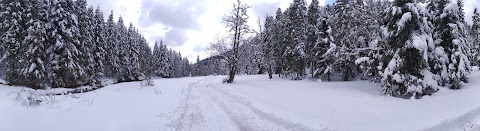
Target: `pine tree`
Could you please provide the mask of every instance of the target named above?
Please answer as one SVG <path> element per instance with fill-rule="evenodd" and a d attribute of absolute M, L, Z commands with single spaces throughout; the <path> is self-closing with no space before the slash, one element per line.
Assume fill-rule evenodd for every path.
<path fill-rule="evenodd" d="M 26 10 L 24 10 L 26 15 L 25 19 L 31 19 L 25 24 L 26 30 L 26 35 L 25 40 L 21 42 L 23 50 L 25 50 L 24 54 L 25 58 L 24 66 L 21 70 L 21 76 L 17 79 L 21 79 L 18 84 L 23 85 L 28 87 L 41 88 L 46 87 L 47 70 L 45 66 L 47 61 L 46 56 L 46 44 L 45 44 L 47 36 L 45 19 L 47 14 L 45 6 L 41 1 L 33 0 L 28 0 L 26 5 L 28 5 Z"/>
<path fill-rule="evenodd" d="M 139 80 L 139 78 L 143 77 L 143 76 L 140 71 L 140 43 L 141 41 L 140 36 L 136 31 L 136 30 L 133 26 L 133 24 L 130 24 L 127 34 L 127 43 L 125 43 L 127 47 L 126 49 L 125 47 L 126 53 L 126 55 L 129 60 L 127 64 L 126 62 L 127 70 L 126 72 L 129 80 Z"/>
<path fill-rule="evenodd" d="M 160 47 L 158 43 L 159 42 L 155 42 L 154 48 L 153 51 L 153 59 L 152 61 L 153 71 L 156 77 L 161 76 L 160 74 L 161 72 L 160 73 L 161 63 L 160 65 L 161 59 L 160 61 L 161 56 Z"/>
<path fill-rule="evenodd" d="M 153 76 L 153 69 L 155 68 L 151 67 L 154 65 L 153 60 L 153 56 L 152 51 L 147 42 L 147 40 L 140 35 L 139 37 L 141 37 L 140 40 L 139 47 L 140 45 L 140 68 L 141 76 L 144 76 L 144 78 L 149 79 Z M 137 32 L 138 34 L 138 31 Z"/>
<path fill-rule="evenodd" d="M 191 66 L 192 67 L 188 59 L 185 57 L 185 59 L 184 57 L 182 61 L 183 63 L 184 69 L 182 73 L 183 74 L 182 77 L 188 77 L 192 76 L 191 74 L 192 70 Z M 220 71 L 217 72 L 220 73 Z"/>
<path fill-rule="evenodd" d="M 448 83 L 451 84 L 451 89 L 460 89 L 460 82 L 467 82 L 467 75 L 469 75 L 470 69 L 470 62 L 468 59 L 469 54 L 468 45 L 468 41 L 467 41 L 465 28 L 462 16 L 463 12 L 457 3 L 452 3 L 448 0 L 441 0 L 439 7 L 440 12 L 438 18 L 438 24 L 437 28 L 435 32 L 437 41 L 439 41 L 439 46 L 443 47 L 444 53 L 448 56 L 448 60 L 447 64 L 448 68 Z"/>
<path fill-rule="evenodd" d="M 460 12 L 457 12 L 457 14 L 461 23 L 465 24 L 466 22 L 465 23 L 465 18 L 464 5 L 463 0 L 457 0 L 457 3 L 456 3 L 458 7 L 458 11 Z"/>
<path fill-rule="evenodd" d="M 277 67 L 275 71 L 279 76 L 280 77 L 284 70 L 284 62 L 283 55 L 286 49 L 286 41 L 285 43 L 286 38 L 285 29 L 286 31 L 285 24 L 285 18 L 281 9 L 279 7 L 276 13 L 274 26 L 275 26 L 273 31 L 275 35 L 272 41 L 275 47 L 274 51 L 276 52 L 275 56 L 276 62 L 277 63 L 276 66 Z"/>
<path fill-rule="evenodd" d="M 195 66 L 196 64 L 195 68 L 194 73 L 195 71 L 195 76 L 202 76 L 202 71 L 201 73 L 202 69 L 201 66 L 202 66 L 200 62 L 200 59 L 198 54 L 197 57 L 196 62 Z"/>
<path fill-rule="evenodd" d="M 49 16 L 49 21 L 51 25 L 48 31 L 51 35 L 48 40 L 49 44 L 48 50 L 50 65 L 49 65 L 51 72 L 49 76 L 50 80 L 50 85 L 53 87 L 75 87 L 84 82 L 85 74 L 84 70 L 80 63 L 81 61 L 81 53 L 77 46 L 79 46 L 80 42 L 78 39 L 79 30 L 78 29 L 78 23 L 76 15 L 74 15 L 73 1 L 69 0 L 54 0 L 50 4 L 51 8 Z"/>
<path fill-rule="evenodd" d="M 327 78 L 328 81 L 330 81 L 330 75 L 334 72 L 333 65 L 337 56 L 336 49 L 337 46 L 335 45 L 333 36 L 332 35 L 332 30 L 327 21 L 327 16 L 324 16 L 320 21 L 317 26 L 319 27 L 319 30 L 317 30 L 318 37 L 312 51 L 314 54 L 315 70 L 313 73 L 314 76 L 317 77 L 323 76 Z"/>
<path fill-rule="evenodd" d="M 303 79 L 305 72 L 304 70 L 305 66 L 305 51 L 306 38 L 307 13 L 306 2 L 303 0 L 294 0 L 289 9 L 288 15 L 287 28 L 288 29 L 287 33 L 288 46 L 287 44 L 286 49 L 283 55 L 285 64 L 285 69 L 286 73 L 290 75 L 294 80 L 298 80 Z"/>
<path fill-rule="evenodd" d="M 448 56 L 445 52 L 445 48 L 440 45 L 441 40 L 439 35 L 442 30 L 443 29 L 439 28 L 440 24 L 441 24 L 439 16 L 442 14 L 444 8 L 448 1 L 444 0 L 434 0 L 427 6 L 429 13 L 428 18 L 431 23 L 433 26 L 433 30 L 434 46 L 430 46 L 431 48 L 431 52 L 434 52 L 429 55 L 429 59 L 430 71 L 438 77 L 437 80 L 440 86 L 445 86 L 446 83 L 448 79 L 448 66 L 449 60 Z"/>
<path fill-rule="evenodd" d="M 433 41 L 425 22 L 426 14 L 424 7 L 419 5 L 412 0 L 395 0 L 393 6 L 388 9 L 385 21 L 388 21 L 385 26 L 388 33 L 388 45 L 386 53 L 386 60 L 389 61 L 384 71 L 382 81 L 385 94 L 407 98 L 413 97 L 418 98 L 430 90 L 437 90 L 437 82 L 433 79 L 433 75 L 428 69 L 428 58 L 427 54 L 429 45 L 433 45 Z"/>
<path fill-rule="evenodd" d="M 117 74 L 117 79 L 119 79 L 121 81 L 131 81 L 128 75 L 128 64 L 130 63 L 129 52 L 128 48 L 129 50 L 128 35 L 128 30 L 124 23 L 123 18 L 120 16 L 117 22 L 116 29 L 117 33 L 118 33 L 115 37 L 115 38 L 117 41 L 116 45 L 118 49 L 116 53 L 117 60 L 118 58 L 117 64 L 119 68 Z"/>
<path fill-rule="evenodd" d="M 319 20 L 321 19 L 319 2 L 318 0 L 312 0 L 312 1 L 308 9 L 308 15 L 307 20 L 308 18 L 307 33 L 307 42 L 305 48 L 305 52 L 307 56 L 306 62 L 308 63 L 311 70 L 312 76 L 314 76 L 314 75 L 313 71 L 317 69 L 315 69 L 314 61 L 316 53 L 313 50 L 316 45 L 317 45 L 319 38 L 319 34 L 317 34 L 319 31 Z"/>
<path fill-rule="evenodd" d="M 8 29 L 6 25 L 10 23 L 9 22 L 7 18 L 8 13 L 7 9 L 8 9 L 7 7 L 9 3 L 8 4 L 5 0 L 1 0 L 3 1 L 0 1 L 0 33 L 1 31 L 0 36 L 0 61 L 2 61 L 0 64 L 1 67 L 6 67 L 5 60 L 7 52 L 7 45 L 5 41 L 6 35 L 5 31 L 6 33 Z M 3 78 L 5 68 L 4 70 L 4 68 L 0 68 L 1 69 L 0 72 Z"/>
<path fill-rule="evenodd" d="M 338 0 L 334 8 L 334 12 L 333 23 L 335 23 L 333 26 L 333 34 L 334 38 L 337 42 L 338 48 L 337 46 L 338 54 L 337 61 L 335 62 L 334 67 L 337 72 L 341 73 L 344 81 L 347 81 L 356 76 L 356 66 L 354 62 L 358 57 L 358 52 L 355 50 L 362 47 L 360 46 L 364 44 L 364 42 L 359 42 L 360 38 L 359 33 L 362 29 L 358 28 L 360 23 L 358 18 L 353 17 L 361 17 L 361 15 L 355 14 L 358 10 L 358 5 L 356 1 L 344 0 Z"/>
<path fill-rule="evenodd" d="M 174 78 L 178 78 L 182 77 L 181 72 L 183 69 L 184 68 L 182 64 L 181 63 L 182 57 L 180 52 L 177 53 L 176 51 L 173 51 L 174 59 L 173 63 L 174 67 L 173 65 Z"/>
<path fill-rule="evenodd" d="M 275 19 L 271 16 L 267 16 L 264 27 L 265 27 L 265 30 L 262 37 L 263 47 L 263 53 L 264 65 L 266 66 L 268 75 L 269 75 L 269 79 L 272 79 L 276 63 L 275 62 L 275 47 L 274 38 L 276 32 L 274 32 L 275 30 Z"/>
<path fill-rule="evenodd" d="M 475 8 L 472 21 L 472 30 L 473 42 L 472 42 L 474 53 L 475 51 L 474 56 L 475 56 L 473 60 L 472 61 L 472 65 L 474 65 L 479 66 L 480 64 L 480 10 L 479 12 L 478 8 Z"/>
<path fill-rule="evenodd" d="M 92 33 L 93 39 L 93 57 L 95 65 L 94 67 L 96 73 L 94 76 L 95 80 L 106 76 L 105 72 L 106 68 L 105 66 L 108 62 L 106 58 L 107 57 L 106 52 L 107 52 L 106 47 L 107 49 L 105 23 L 103 16 L 103 14 L 101 11 L 99 7 L 95 10 L 94 21 L 94 28 Z"/>
<path fill-rule="evenodd" d="M 174 51 L 170 48 L 168 48 L 168 50 L 166 52 L 167 59 L 166 59 L 167 61 L 166 62 L 168 66 L 165 67 L 167 67 L 166 70 L 168 78 L 175 78 L 175 55 Z"/>
<path fill-rule="evenodd" d="M 113 11 L 112 11 L 107 21 L 106 26 L 106 30 L 105 34 L 106 38 L 106 47 L 107 51 L 106 60 L 107 61 L 106 66 L 105 64 L 107 70 L 106 70 L 108 78 L 109 77 L 116 78 L 120 77 L 118 75 L 120 71 L 120 67 L 119 63 L 120 59 L 119 60 L 118 54 L 120 49 L 118 41 L 121 41 L 116 37 L 121 34 L 119 34 L 114 18 Z"/>
<path fill-rule="evenodd" d="M 159 50 L 160 54 L 159 58 L 160 60 L 158 68 L 159 66 L 159 68 L 157 72 L 158 76 L 165 78 L 169 78 L 171 77 L 170 73 L 171 65 L 171 61 L 170 52 L 167 47 L 163 44 L 163 41 L 161 41 L 159 46 Z"/>
<path fill-rule="evenodd" d="M 381 43 L 384 43 L 382 36 L 381 23 L 383 23 L 383 10 L 387 8 L 387 1 L 373 0 L 357 0 L 355 4 L 357 8 L 354 12 L 354 16 L 358 16 L 359 22 L 356 28 L 357 38 L 357 43 L 359 43 L 355 49 L 358 54 L 355 63 L 358 67 L 357 71 L 358 77 L 359 75 L 363 81 L 371 77 L 373 81 L 379 81 L 383 63 L 381 60 L 383 56 L 382 53 L 383 48 Z"/>
<path fill-rule="evenodd" d="M 96 72 L 95 67 L 95 62 L 93 54 L 93 49 L 94 45 L 93 36 L 94 21 L 93 17 L 94 17 L 93 9 L 91 8 L 87 8 L 87 1 L 85 0 L 76 0 L 75 3 L 75 13 L 77 17 L 78 15 L 78 24 L 79 34 L 78 39 L 80 43 L 76 45 L 78 50 L 79 49 L 81 53 L 79 57 L 81 59 L 80 63 L 84 69 L 86 73 L 86 79 L 89 83 L 93 83 L 94 79 L 95 79 L 94 75 L 98 73 Z"/>
<path fill-rule="evenodd" d="M 26 20 L 24 19 L 26 15 L 24 12 L 26 9 L 26 1 L 4 1 L 6 6 L 3 13 L 4 20 L 2 25 L 6 28 L 4 33 L 3 41 L 6 48 L 6 53 L 7 51 L 6 57 L 7 69 L 5 75 L 5 79 L 11 84 L 16 85 L 21 84 L 19 79 L 21 78 L 20 74 L 20 69 L 22 69 L 23 64 L 19 63 L 24 61 L 24 57 L 22 53 L 23 52 L 22 47 L 23 38 L 26 33 L 26 29 L 24 25 Z"/>

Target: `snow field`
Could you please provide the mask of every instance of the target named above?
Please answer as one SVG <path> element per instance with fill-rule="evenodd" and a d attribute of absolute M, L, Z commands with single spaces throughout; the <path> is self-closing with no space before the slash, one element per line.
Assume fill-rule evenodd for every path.
<path fill-rule="evenodd" d="M 50 103 L 42 102 L 40 106 L 27 106 L 16 100 L 16 94 L 11 92 L 19 92 L 23 88 L 4 86 L 0 86 L 0 131 L 15 131 L 44 130 L 53 131 L 62 130 L 81 131 L 85 130 L 128 131 L 134 130 L 153 131 L 161 130 L 170 131 L 192 131 L 279 130 L 283 131 L 314 130 L 359 130 L 380 131 L 384 130 L 401 131 L 405 130 L 450 131 L 458 131 L 463 130 L 472 131 L 480 129 L 480 103 L 476 101 L 480 98 L 480 72 L 473 72 L 470 83 L 464 84 L 464 89 L 455 91 L 442 87 L 438 93 L 416 100 L 409 100 L 396 98 L 383 95 L 379 85 L 366 81 L 338 82 L 315 82 L 310 80 L 294 81 L 275 77 L 270 81 L 266 75 L 248 76 L 238 76 L 234 84 L 222 84 L 222 79 L 226 76 L 214 76 L 173 79 L 156 79 L 154 87 L 142 87 L 140 82 L 134 82 L 111 85 L 88 93 L 56 96 L 54 102 Z"/>

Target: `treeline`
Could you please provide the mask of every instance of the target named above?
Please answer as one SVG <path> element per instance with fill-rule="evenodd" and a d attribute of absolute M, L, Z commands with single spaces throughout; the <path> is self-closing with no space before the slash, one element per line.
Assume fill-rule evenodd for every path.
<path fill-rule="evenodd" d="M 320 6 L 318 0 L 313 0 L 307 8 L 306 0 L 294 0 L 290 7 L 284 10 L 279 8 L 275 16 L 266 16 L 261 29 L 255 37 L 243 39 L 237 73 L 248 74 L 268 73 L 272 78 L 272 73 L 295 80 L 305 79 L 309 73 L 314 77 L 328 81 L 333 80 L 339 80 L 348 81 L 356 79 L 370 80 L 381 83 L 385 94 L 405 98 L 416 98 L 436 92 L 439 86 L 449 87 L 453 89 L 461 89 L 461 83 L 468 82 L 471 66 L 480 64 L 478 54 L 480 42 L 480 14 L 476 9 L 472 27 L 466 23 L 462 0 L 455 1 L 447 0 L 396 0 L 392 2 L 387 0 L 338 0 L 334 5 Z"/>
<path fill-rule="evenodd" d="M 159 68 L 152 60 L 158 59 L 158 51 L 153 54 L 146 40 L 132 24 L 126 27 L 121 17 L 115 22 L 113 11 L 105 22 L 104 15 L 99 8 L 87 7 L 87 0 L 21 0 L 9 1 L 5 0 L 0 3 L 0 39 L 2 59 L 1 66 L 1 75 L 9 84 L 36 88 L 55 87 L 77 87 L 83 85 L 92 85 L 97 84 L 101 78 L 114 78 L 121 82 L 142 80 L 157 74 L 151 73 Z M 181 58 L 181 55 L 170 50 L 162 50 L 161 52 L 168 55 L 171 70 L 176 72 L 161 77 L 174 77 L 187 76 L 181 73 L 175 66 L 179 63 L 185 64 L 189 62 Z"/>
<path fill-rule="evenodd" d="M 224 60 L 224 57 L 222 56 L 214 56 L 206 58 L 207 59 L 200 60 L 199 56 L 197 56 L 196 62 L 192 67 L 192 76 L 199 76 L 218 75 L 226 75 L 228 74 L 227 70 L 227 66 L 228 66 Z M 254 64 L 249 64 L 252 65 Z"/>
<path fill-rule="evenodd" d="M 156 42 L 154 47 L 153 54 L 152 65 L 151 65 L 153 68 L 152 73 L 153 71 L 153 76 L 164 78 L 172 78 L 187 77 L 191 76 L 192 72 L 192 66 L 187 58 L 182 58 L 182 56 L 180 52 L 175 52 L 175 51 L 168 48 L 163 43 L 163 41 L 160 41 L 160 43 Z"/>

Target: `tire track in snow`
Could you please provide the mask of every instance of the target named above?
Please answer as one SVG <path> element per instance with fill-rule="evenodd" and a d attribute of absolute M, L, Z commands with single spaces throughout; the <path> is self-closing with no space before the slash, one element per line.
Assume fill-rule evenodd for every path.
<path fill-rule="evenodd" d="M 480 117 L 480 107 L 478 107 L 478 108 L 467 113 L 461 116 L 451 120 L 448 120 L 437 125 L 424 130 L 425 131 L 443 131 L 462 130 L 468 130 L 466 129 L 459 129 L 462 128 L 469 128 L 469 127 L 473 128 L 473 130 L 477 129 L 480 130 L 480 127 L 476 124 L 472 124 L 471 122 L 476 118 Z"/>
<path fill-rule="evenodd" d="M 203 81 L 208 78 L 203 78 L 193 83 L 190 83 L 188 87 L 182 89 L 181 96 L 182 96 L 181 101 L 180 107 L 179 107 L 170 115 L 173 115 L 168 117 L 171 121 L 165 125 L 166 130 L 185 131 L 190 131 L 195 123 L 199 123 L 202 121 L 198 121 L 203 117 L 199 111 L 194 109 L 198 107 L 199 106 L 194 103 L 193 102 L 192 89 L 196 87 L 197 84 Z"/>
<path fill-rule="evenodd" d="M 213 99 L 214 95 L 210 94 L 209 92 L 205 91 L 205 87 L 209 86 L 207 83 L 212 81 L 214 79 L 211 77 L 207 77 L 207 78 L 202 80 L 202 81 L 195 84 L 194 93 L 197 96 L 199 96 L 197 100 L 199 103 L 203 103 L 200 105 L 200 109 L 203 115 L 206 116 L 204 119 L 203 127 L 200 128 L 203 130 L 207 130 L 214 131 L 212 130 L 221 131 L 229 130 L 227 131 L 244 130 L 232 118 L 227 115 L 228 113 L 223 110 L 219 105 L 215 103 Z"/>
<path fill-rule="evenodd" d="M 266 113 L 255 107 L 247 100 L 241 97 L 231 95 L 227 91 L 220 89 L 211 85 L 213 85 L 211 82 L 206 85 L 207 89 L 211 94 L 215 94 L 214 97 L 216 103 L 226 112 L 227 112 L 232 119 L 237 125 L 241 130 L 276 130 L 309 131 L 314 129 L 298 123 L 294 123 L 282 118 L 278 117 L 273 114 Z"/>
<path fill-rule="evenodd" d="M 231 119 L 227 117 L 221 108 L 209 99 L 210 95 L 205 93 L 200 89 L 207 85 L 205 83 L 211 79 L 210 77 L 205 77 L 197 81 L 190 83 L 189 86 L 183 89 L 181 95 L 182 97 L 180 106 L 173 112 L 169 118 L 170 122 L 165 125 L 165 130 L 184 131 L 198 130 L 221 131 L 228 130 L 230 131 L 239 130 L 235 124 L 232 124 Z"/>
<path fill-rule="evenodd" d="M 287 130 L 298 131 L 298 130 L 305 131 L 313 130 L 313 129 L 309 127 L 298 123 L 294 123 L 287 120 L 283 118 L 277 117 L 276 115 L 264 112 L 259 109 L 255 107 L 247 100 L 241 97 L 231 95 L 224 91 L 218 90 L 223 94 L 231 98 L 235 101 L 237 102 L 248 109 L 249 110 L 256 115 L 260 116 L 261 118 L 273 123 L 276 125 L 280 125 L 282 127 Z M 328 129 L 323 129 L 326 130 Z"/>
<path fill-rule="evenodd" d="M 214 85 L 222 83 L 217 78 L 211 77 L 205 77 L 197 81 L 190 83 L 188 87 L 182 89 L 181 105 L 167 118 L 171 121 L 165 125 L 166 130 L 184 131 L 193 130 L 213 130 L 222 131 L 227 130 L 231 131 L 235 130 L 248 131 L 269 131 L 273 130 L 280 131 L 309 131 L 314 129 L 298 123 L 294 123 L 282 118 L 278 117 L 273 114 L 266 113 L 255 107 L 247 100 L 241 97 L 231 95 L 226 91 L 214 86 Z"/>

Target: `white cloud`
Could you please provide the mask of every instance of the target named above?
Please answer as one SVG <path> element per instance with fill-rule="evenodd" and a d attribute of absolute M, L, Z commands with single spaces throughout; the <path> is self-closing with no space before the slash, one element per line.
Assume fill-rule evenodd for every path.
<path fill-rule="evenodd" d="M 100 6 L 104 13 L 106 19 L 110 13 L 110 9 L 114 11 L 115 17 L 122 16 L 126 24 L 133 23 L 153 46 L 154 41 L 162 39 L 166 40 L 164 42 L 174 49 L 181 52 L 184 56 L 188 57 L 191 61 L 195 60 L 197 55 L 200 55 L 200 58 L 205 58 L 209 55 L 204 49 L 220 34 L 225 34 L 226 30 L 221 20 L 225 13 L 228 12 L 232 5 L 237 0 L 198 0 L 194 1 L 188 0 L 88 0 L 89 4 L 95 7 Z M 294 0 L 242 0 L 242 2 L 251 5 L 252 9 L 248 12 L 250 16 L 249 24 L 253 27 L 257 27 L 256 21 L 259 18 L 263 19 L 265 14 L 274 15 L 278 6 L 285 10 Z M 320 0 L 321 5 L 325 5 L 325 0 Z M 310 0 L 306 1 L 310 4 Z"/>
<path fill-rule="evenodd" d="M 471 23 L 473 12 L 475 7 L 478 8 L 480 7 L 480 2 L 477 0 L 465 0 L 464 3 L 465 7 L 464 10 L 465 8 L 466 17 L 466 21 L 469 23 Z"/>
<path fill-rule="evenodd" d="M 96 8 L 98 6 L 101 8 L 105 16 L 106 20 L 110 14 L 111 11 L 113 10 L 116 20 L 121 15 L 124 20 L 125 24 L 133 23 L 137 28 L 138 26 L 138 19 L 140 15 L 141 4 L 139 1 L 133 0 L 87 0 L 88 4 Z"/>

